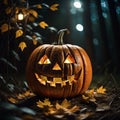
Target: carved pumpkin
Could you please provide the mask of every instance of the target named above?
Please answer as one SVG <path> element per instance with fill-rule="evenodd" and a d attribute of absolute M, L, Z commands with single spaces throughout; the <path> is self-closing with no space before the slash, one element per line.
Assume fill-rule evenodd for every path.
<path fill-rule="evenodd" d="M 26 76 L 28 84 L 32 91 L 36 93 L 37 94 L 47 97 L 54 97 L 59 98 L 72 97 L 84 92 L 87 90 L 91 82 L 92 78 L 92 68 L 90 60 L 87 54 L 84 49 L 76 45 L 64 44 L 62 44 L 63 40 L 62 39 L 65 29 L 59 31 L 59 36 L 58 43 L 56 44 L 51 45 L 49 44 L 45 44 L 40 46 L 33 51 L 28 61 L 26 69 Z"/>

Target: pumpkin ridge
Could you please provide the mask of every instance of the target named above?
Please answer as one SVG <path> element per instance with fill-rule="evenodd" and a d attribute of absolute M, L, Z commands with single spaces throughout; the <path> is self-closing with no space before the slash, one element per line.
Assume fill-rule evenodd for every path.
<path fill-rule="evenodd" d="M 55 55 L 62 56 L 57 53 L 60 52 L 61 54 L 63 54 L 63 50 L 61 44 L 60 47 L 58 47 L 59 45 L 54 45 L 53 47 L 51 47 L 52 49 L 50 54 L 50 60 L 52 60 L 52 68 L 56 62 L 56 61 L 53 60 L 56 59 L 56 56 Z M 64 95 L 64 87 L 61 88 L 61 94 L 60 95 Z M 55 94 L 55 91 L 53 91 L 51 90 L 51 95 L 54 95 Z M 59 59 L 60 61 L 63 61 L 64 60 L 64 57 L 61 57 L 63 60 Z M 60 65 L 60 67 L 63 69 L 63 67 Z M 54 56 L 54 59 L 53 59 Z M 59 64 L 60 62 L 58 63 Z M 57 48 L 57 49 L 56 48 Z M 63 56 L 63 55 L 62 55 Z M 58 57 L 57 58 L 58 58 Z M 57 60 L 58 61 L 58 60 Z M 64 74 L 64 73 L 63 73 Z M 57 95 L 56 96 L 57 96 Z"/>
<path fill-rule="evenodd" d="M 83 48 L 79 47 L 78 49 L 79 49 L 81 56 L 83 60 L 84 68 L 84 75 L 83 84 L 82 88 L 80 92 L 82 93 L 87 90 L 91 82 L 92 78 L 92 67 L 91 62 L 89 58 L 89 57 L 86 52 Z M 88 74 L 89 71 L 91 73 Z M 88 75 L 89 77 L 87 80 Z M 87 76 L 86 74 L 87 73 Z M 88 84 L 88 82 L 89 82 L 89 83 Z M 87 87 L 86 88 L 86 86 L 87 86 Z"/>
<path fill-rule="evenodd" d="M 83 73 L 83 76 L 81 88 L 79 91 L 81 93 L 82 90 L 85 82 L 85 66 L 82 54 L 81 53 L 81 52 L 77 46 L 76 50 L 77 49 L 81 57 L 83 66 L 82 68 L 83 70 L 82 69 Z"/>
<path fill-rule="evenodd" d="M 37 63 L 41 57 L 45 54 L 46 47 L 48 47 L 50 45 L 48 44 L 44 45 L 42 45 L 40 50 L 36 51 L 39 53 L 40 51 L 40 53 L 37 57 L 37 61 L 36 59 Z"/>
<path fill-rule="evenodd" d="M 68 96 L 70 96 L 72 89 L 72 85 L 68 85 L 66 89 L 64 86 L 64 92 L 63 96 L 64 98 Z M 65 57 L 66 58 L 69 53 L 70 55 L 70 52 L 67 46 L 63 44 L 62 47 L 64 55 L 64 59 L 65 61 Z M 64 74 L 66 74 L 65 71 L 64 66 L 65 66 L 63 63 L 63 70 Z M 64 61 L 62 62 L 64 63 Z M 67 67 L 68 67 L 68 66 L 67 65 Z"/>
<path fill-rule="evenodd" d="M 77 46 L 73 45 L 67 44 L 67 46 L 70 51 L 72 55 L 72 57 L 73 55 L 75 59 L 76 61 L 76 56 L 73 54 L 78 54 L 76 52 L 72 52 L 74 51 L 78 51 L 79 54 L 79 51 L 76 47 Z M 79 92 L 78 91 L 80 91 L 82 87 L 83 83 L 83 81 L 82 79 L 79 83 L 81 84 L 81 87 L 80 88 L 76 87 L 76 88 L 73 87 L 77 85 L 75 85 L 73 86 L 72 93 L 76 94 L 76 96 Z M 78 60 L 75 62 L 78 64 L 77 62 Z M 79 64 L 81 64 L 84 62 L 82 61 L 83 62 Z M 78 55 L 80 55 L 81 58 L 81 54 Z M 75 88 L 75 92 L 74 90 Z M 74 49 L 75 50 L 73 50 L 73 49 Z M 79 56 L 77 56 L 77 57 L 78 57 Z M 80 72 L 80 71 L 79 70 L 79 72 Z M 83 76 L 84 76 L 84 75 L 83 74 Z M 79 89 L 80 90 L 78 90 L 78 89 Z"/>

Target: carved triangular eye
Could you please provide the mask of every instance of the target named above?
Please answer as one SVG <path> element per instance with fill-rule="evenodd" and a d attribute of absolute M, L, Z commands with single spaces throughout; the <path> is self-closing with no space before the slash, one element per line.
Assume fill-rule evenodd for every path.
<path fill-rule="evenodd" d="M 51 63 L 48 57 L 46 56 L 48 55 L 44 55 L 39 61 L 38 64 L 50 64 Z"/>
<path fill-rule="evenodd" d="M 60 66 L 56 63 L 53 67 L 52 70 L 61 70 Z"/>
<path fill-rule="evenodd" d="M 64 63 L 69 63 L 67 64 L 71 63 L 75 63 L 75 62 L 74 58 L 70 55 L 68 55 L 65 60 Z"/>

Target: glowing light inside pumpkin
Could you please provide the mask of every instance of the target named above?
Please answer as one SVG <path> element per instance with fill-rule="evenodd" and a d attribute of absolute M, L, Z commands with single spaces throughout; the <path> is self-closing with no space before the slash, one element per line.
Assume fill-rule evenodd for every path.
<path fill-rule="evenodd" d="M 50 81 L 47 76 L 39 75 L 36 73 L 35 72 L 35 76 L 39 82 L 43 85 L 47 85 L 48 84 L 52 87 L 56 87 L 56 85 L 60 85 L 62 87 L 68 85 L 70 85 L 71 86 L 73 82 L 76 82 L 75 77 L 75 75 L 69 76 L 67 76 L 67 80 L 62 79 L 64 78 L 61 78 L 57 77 L 59 78 L 53 77 Z"/>
<path fill-rule="evenodd" d="M 56 63 L 53 67 L 52 70 L 61 70 L 60 66 Z"/>
<path fill-rule="evenodd" d="M 74 58 L 70 55 L 68 55 L 64 62 L 65 63 L 75 63 L 75 62 Z"/>
<path fill-rule="evenodd" d="M 50 64 L 51 63 L 48 57 L 46 56 L 48 55 L 44 55 L 39 61 L 38 64 Z"/>

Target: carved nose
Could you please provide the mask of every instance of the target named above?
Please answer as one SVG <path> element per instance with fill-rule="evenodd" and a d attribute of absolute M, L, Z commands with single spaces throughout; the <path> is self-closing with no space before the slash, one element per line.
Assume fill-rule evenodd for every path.
<path fill-rule="evenodd" d="M 53 70 L 61 70 L 61 68 L 58 63 L 55 63 L 55 64 L 52 69 Z"/>

